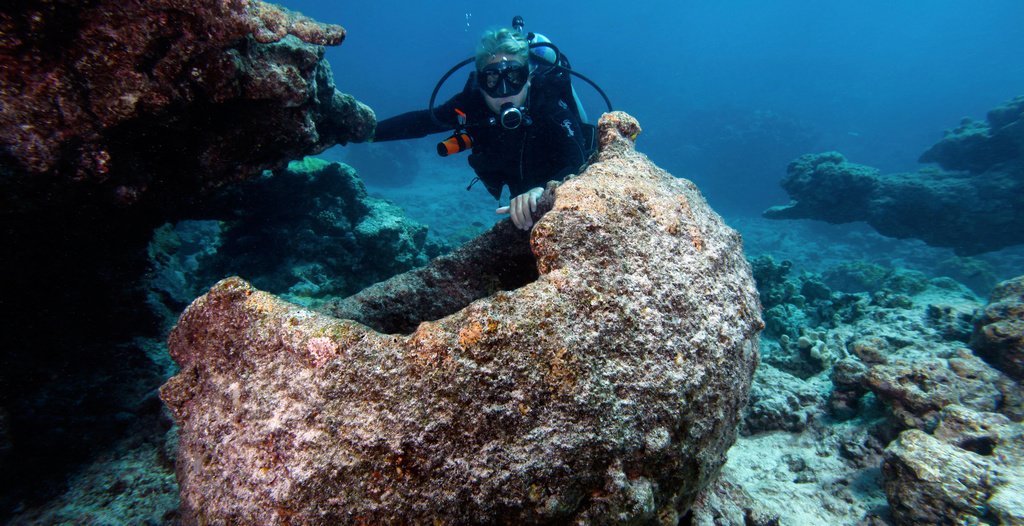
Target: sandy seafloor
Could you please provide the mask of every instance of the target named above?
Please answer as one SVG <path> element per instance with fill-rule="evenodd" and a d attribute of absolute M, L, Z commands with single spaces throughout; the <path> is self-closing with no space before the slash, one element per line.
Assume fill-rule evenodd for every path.
<path fill-rule="evenodd" d="M 775 430 L 740 437 L 731 451 L 722 476 L 740 486 L 767 509 L 779 515 L 782 525 L 799 526 L 888 524 L 886 496 L 881 488 L 880 450 L 863 450 L 871 427 L 885 420 L 882 406 L 869 398 L 858 417 L 844 422 L 832 420 L 823 406 L 832 387 L 827 371 L 802 380 L 766 364 L 768 355 L 779 350 L 778 342 L 762 336 L 762 362 L 752 392 L 752 400 L 759 400 L 763 407 L 786 406 L 779 410 L 801 423 L 796 430 Z M 176 492 L 173 470 L 159 441 L 130 437 L 68 478 L 68 491 L 39 507 L 22 509 L 8 524 L 163 524 L 175 516 Z M 743 235 L 746 255 L 752 259 L 767 253 L 777 261 L 793 261 L 792 276 L 823 272 L 845 262 L 864 261 L 888 268 L 911 269 L 936 278 L 938 266 L 954 257 L 953 250 L 928 247 L 921 241 L 884 238 L 865 225 L 832 225 L 810 221 L 773 221 L 760 218 L 755 210 L 744 216 L 724 216 L 725 221 Z M 433 151 L 434 140 L 409 141 L 420 163 L 415 180 L 405 186 L 389 187 L 367 184 L 369 194 L 401 205 L 410 218 L 428 225 L 432 234 L 458 244 L 468 240 L 505 217 L 493 212 L 498 205 L 479 183 L 469 191 L 465 190 L 474 175 L 463 157 L 439 159 Z M 826 342 L 847 342 L 861 335 L 876 335 L 915 343 L 892 353 L 889 359 L 943 358 L 964 344 L 945 340 L 928 322 L 928 306 L 940 304 L 964 315 L 985 304 L 986 298 L 948 280 L 933 279 L 935 285 L 912 297 L 913 307 L 878 311 L 856 323 L 831 328 L 805 327 L 806 332 Z M 1019 247 L 977 257 L 1002 280 L 1024 274 L 1024 249 Z M 319 157 L 332 161 L 346 161 L 346 148 L 333 148 Z M 154 353 L 167 353 L 162 341 L 148 342 Z M 643 136 L 636 147 L 643 152 Z"/>

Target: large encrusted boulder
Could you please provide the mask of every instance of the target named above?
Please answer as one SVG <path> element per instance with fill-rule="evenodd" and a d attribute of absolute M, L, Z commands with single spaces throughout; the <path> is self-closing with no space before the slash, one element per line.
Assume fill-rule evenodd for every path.
<path fill-rule="evenodd" d="M 187 309 L 169 338 L 169 349 L 182 370 L 160 390 L 180 427 L 177 467 L 184 524 L 627 524 L 675 524 L 719 472 L 734 441 L 758 357 L 760 305 L 740 237 L 713 212 L 691 182 L 670 176 L 632 148 L 639 127 L 630 116 L 608 113 L 600 121 L 601 149 L 582 173 L 555 188 L 546 213 L 528 234 L 503 221 L 473 242 L 419 270 L 378 285 L 336 308 L 392 332 L 386 334 L 355 321 L 287 303 L 234 277 L 220 282 Z M 448 309 L 432 310 L 431 297 Z"/>

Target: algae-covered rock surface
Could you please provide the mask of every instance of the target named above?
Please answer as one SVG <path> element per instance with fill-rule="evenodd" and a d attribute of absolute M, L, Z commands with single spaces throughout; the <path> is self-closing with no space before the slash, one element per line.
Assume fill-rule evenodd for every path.
<path fill-rule="evenodd" d="M 172 207 L 195 196 L 286 164 L 291 159 L 322 151 L 335 144 L 366 140 L 372 132 L 376 119 L 371 109 L 336 89 L 329 64 L 324 60 L 325 46 L 342 44 L 346 30 L 258 0 L 233 2 L 206 0 L 131 2 L 116 1 L 76 2 L 33 0 L 6 6 L 0 21 L 0 86 L 0 100 L 5 109 L 0 118 L 0 159 L 4 205 L 12 210 L 67 205 L 85 194 L 95 202 Z"/>
<path fill-rule="evenodd" d="M 167 224 L 156 230 L 148 248 L 151 263 L 148 277 L 149 303 L 158 311 L 178 313 L 221 278 L 235 274 L 252 282 L 254 286 L 305 304 L 321 298 L 352 295 L 369 285 L 426 264 L 436 255 L 450 250 L 447 243 L 428 236 L 428 226 L 410 220 L 401 208 L 389 201 L 368 196 L 360 175 L 347 165 L 309 158 L 220 192 L 191 219 Z"/>
<path fill-rule="evenodd" d="M 1012 525 L 1024 523 L 1024 503 L 1020 497 L 1024 486 L 1023 467 L 1024 425 L 991 413 L 980 413 L 959 405 L 950 405 L 942 410 L 940 422 L 932 435 L 918 430 L 907 430 L 885 449 L 885 461 L 882 468 L 885 479 L 884 486 L 896 524 L 978 524 L 982 523 Z"/>
<path fill-rule="evenodd" d="M 1020 423 L 1024 418 L 1024 390 L 1011 373 L 1020 307 L 1019 277 L 996 286 L 987 306 L 969 289 L 956 281 L 870 259 L 856 263 L 839 258 L 808 272 L 817 247 L 805 246 L 791 252 L 803 254 L 803 263 L 760 256 L 752 259 L 765 307 L 766 330 L 762 334 L 762 363 L 755 375 L 741 433 L 715 486 L 703 495 L 694 509 L 693 524 L 838 524 L 849 525 L 1020 524 L 1019 442 Z"/>
<path fill-rule="evenodd" d="M 975 329 L 971 339 L 971 346 L 984 358 L 1019 383 L 1024 381 L 1024 275 L 1001 283 L 994 290 L 986 307 L 977 312 L 974 321 Z"/>
<path fill-rule="evenodd" d="M 527 237 L 505 220 L 483 236 L 530 248 L 535 261 L 510 260 L 508 265 L 529 264 L 537 276 L 506 291 L 496 275 L 493 289 L 436 319 L 421 321 L 412 333 L 376 331 L 361 323 L 289 304 L 236 278 L 224 280 L 188 307 L 171 335 L 168 348 L 182 368 L 160 391 L 181 427 L 177 466 L 184 524 L 359 523 L 674 524 L 718 473 L 732 444 L 758 358 L 759 302 L 739 235 L 723 223 L 688 181 L 671 177 L 632 148 L 638 125 L 626 114 L 607 114 L 600 123 L 602 149 L 581 174 L 554 189 L 554 202 Z M 449 283 L 422 281 L 423 288 L 411 288 L 401 276 L 385 283 L 373 293 L 383 299 L 443 293 L 463 278 L 455 271 Z M 431 265 L 453 268 L 473 259 L 473 243 Z"/>

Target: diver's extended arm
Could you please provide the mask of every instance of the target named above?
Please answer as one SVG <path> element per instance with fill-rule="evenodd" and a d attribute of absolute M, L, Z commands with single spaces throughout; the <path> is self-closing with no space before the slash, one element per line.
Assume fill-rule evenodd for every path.
<path fill-rule="evenodd" d="M 377 123 L 373 141 L 375 142 L 420 138 L 430 134 L 449 131 L 455 127 L 454 120 L 450 126 L 440 126 L 430 117 L 429 110 L 418 110 L 391 117 Z M 441 117 L 440 111 L 444 106 L 435 109 L 435 115 Z"/>
<path fill-rule="evenodd" d="M 430 110 L 420 110 L 404 113 L 378 122 L 373 141 L 377 142 L 419 138 L 436 133 L 449 132 L 458 126 L 455 109 L 466 103 L 476 90 L 475 84 L 471 75 L 462 91 L 443 104 L 432 109 L 436 118 L 431 118 Z"/>

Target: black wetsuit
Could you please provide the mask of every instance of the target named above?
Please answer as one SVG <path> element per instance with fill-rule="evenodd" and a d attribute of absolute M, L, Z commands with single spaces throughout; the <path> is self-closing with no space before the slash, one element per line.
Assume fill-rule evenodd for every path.
<path fill-rule="evenodd" d="M 434 114 L 442 126 L 430 118 L 429 110 L 414 111 L 383 120 L 377 124 L 374 142 L 424 137 L 429 134 L 453 131 L 457 124 L 457 108 L 467 116 L 467 129 L 473 144 L 468 160 L 478 177 L 497 200 L 504 185 L 509 186 L 511 196 L 518 196 L 535 187 L 544 187 L 548 181 L 559 180 L 579 170 L 589 156 L 588 145 L 592 143 L 593 127 L 581 125 L 566 74 L 533 75 L 528 93 L 526 119 L 517 129 L 508 130 L 496 123 L 488 124 L 496 115 L 488 108 L 473 72 L 463 91 L 442 105 L 434 107 Z"/>

